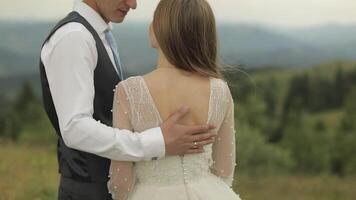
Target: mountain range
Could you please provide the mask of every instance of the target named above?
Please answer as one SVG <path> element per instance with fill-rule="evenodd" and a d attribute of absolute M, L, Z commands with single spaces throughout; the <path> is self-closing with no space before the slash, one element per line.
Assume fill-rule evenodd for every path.
<path fill-rule="evenodd" d="M 250 24 L 220 24 L 218 27 L 219 43 L 221 59 L 223 63 L 231 65 L 238 65 L 246 68 L 277 67 L 306 67 L 325 62 L 336 60 L 356 60 L 356 25 L 342 25 L 332 24 L 314 27 L 304 28 L 274 28 Z M 41 46 L 44 39 L 54 24 L 54 22 L 0 22 L 0 84 L 5 80 L 16 79 L 30 75 L 33 79 L 38 70 L 39 55 Z M 127 74 L 140 74 L 145 73 L 153 69 L 155 65 L 156 51 L 151 48 L 148 41 L 148 23 L 140 23 L 125 23 L 114 26 L 114 34 L 118 42 L 119 50 L 126 73 Z"/>

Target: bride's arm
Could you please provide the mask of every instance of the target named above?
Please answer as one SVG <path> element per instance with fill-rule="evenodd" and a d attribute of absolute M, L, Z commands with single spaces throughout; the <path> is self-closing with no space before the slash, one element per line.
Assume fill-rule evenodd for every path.
<path fill-rule="evenodd" d="M 235 163 L 235 139 L 234 104 L 230 91 L 226 84 L 226 100 L 228 101 L 227 108 L 223 123 L 219 130 L 217 135 L 216 140 L 213 145 L 213 154 L 212 152 L 213 162 L 211 169 L 212 173 L 219 177 L 227 184 L 231 187 L 232 185 L 234 173 Z"/>
<path fill-rule="evenodd" d="M 133 165 L 135 164 L 132 162 L 111 160 L 111 164 L 109 174 L 110 179 L 108 183 L 108 187 L 110 194 L 111 192 L 113 200 L 124 200 L 128 199 L 130 193 L 135 183 L 135 175 Z M 113 127 L 121 129 L 124 129 L 132 131 L 131 118 L 131 112 L 129 103 L 128 98 L 124 89 L 124 88 L 121 82 L 117 87 L 114 97 L 113 108 Z"/>

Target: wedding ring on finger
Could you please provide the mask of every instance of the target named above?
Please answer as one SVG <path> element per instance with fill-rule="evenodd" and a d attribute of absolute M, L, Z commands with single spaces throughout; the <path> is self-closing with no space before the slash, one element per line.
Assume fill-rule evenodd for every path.
<path fill-rule="evenodd" d="M 196 140 L 193 144 L 193 148 L 197 148 L 197 143 Z"/>

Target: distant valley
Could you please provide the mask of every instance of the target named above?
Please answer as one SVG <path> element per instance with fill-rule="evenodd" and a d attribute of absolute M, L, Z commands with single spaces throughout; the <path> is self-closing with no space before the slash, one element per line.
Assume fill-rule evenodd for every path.
<path fill-rule="evenodd" d="M 302 67 L 306 67 L 335 60 L 345 60 L 352 61 L 356 60 L 356 26 L 328 25 L 302 29 L 285 29 L 265 27 L 256 25 L 236 24 L 222 24 L 218 26 L 220 52 L 223 63 L 231 65 L 238 65 L 246 68 L 277 67 L 289 68 Z M 35 80 L 38 72 L 38 67 L 40 48 L 45 37 L 48 33 L 54 23 L 50 22 L 42 23 L 36 22 L 20 23 L 0 22 L 0 34 L 1 38 L 0 47 L 0 89 L 6 87 L 3 83 L 16 82 L 26 79 Z M 149 45 L 147 33 L 148 27 L 148 23 L 135 23 L 115 25 L 114 32 L 117 39 L 121 57 L 127 75 L 146 73 L 155 67 L 156 52 Z"/>

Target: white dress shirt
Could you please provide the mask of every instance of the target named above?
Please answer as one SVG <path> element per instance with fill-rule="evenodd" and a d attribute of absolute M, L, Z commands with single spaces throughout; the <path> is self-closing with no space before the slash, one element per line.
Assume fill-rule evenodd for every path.
<path fill-rule="evenodd" d="M 88 30 L 80 23 L 71 22 L 58 29 L 46 43 L 41 52 L 41 59 L 44 65 L 56 111 L 58 116 L 59 124 L 62 136 L 66 145 L 71 148 L 105 157 L 114 160 L 132 161 L 149 160 L 155 157 L 163 157 L 165 154 L 165 147 L 163 135 L 159 127 L 147 130 L 141 133 L 133 133 L 127 130 L 121 130 L 109 127 L 93 119 L 94 81 L 94 71 L 97 63 L 98 57 L 96 46 L 94 38 Z M 112 28 L 111 23 L 107 24 L 98 13 L 86 4 L 80 1 L 75 1 L 74 6 L 74 10 L 84 17 L 97 32 L 102 40 L 112 62 L 115 67 L 113 54 L 108 43 L 105 39 L 105 35 L 104 31 Z"/>

